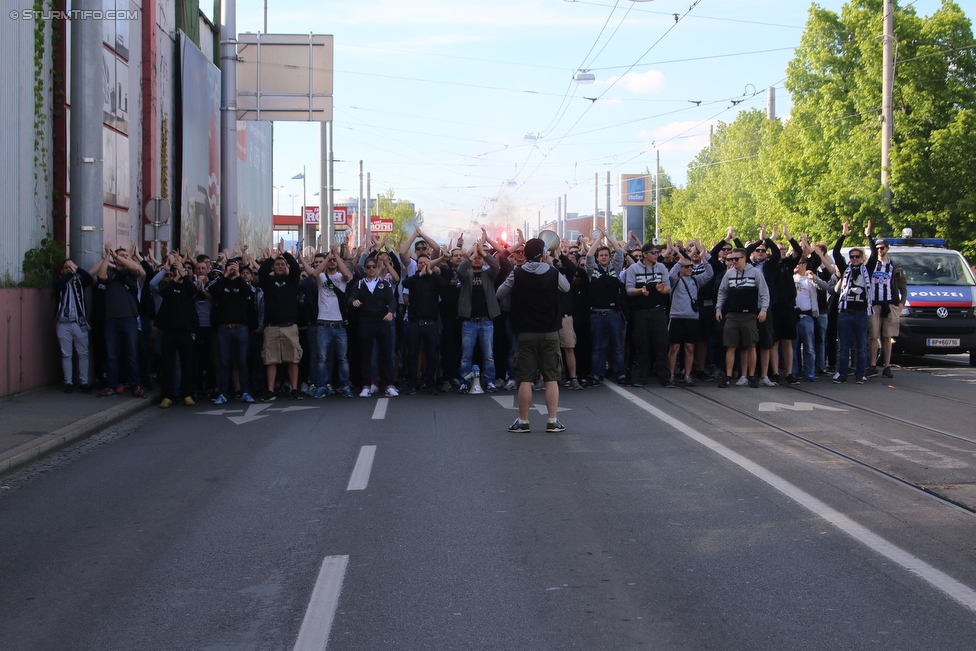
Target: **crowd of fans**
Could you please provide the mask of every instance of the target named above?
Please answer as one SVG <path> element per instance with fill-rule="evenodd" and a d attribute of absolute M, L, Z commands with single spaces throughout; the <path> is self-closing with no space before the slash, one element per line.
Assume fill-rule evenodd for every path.
<path fill-rule="evenodd" d="M 355 249 L 341 245 L 306 252 L 264 248 L 255 257 L 246 245 L 211 256 L 172 251 L 160 260 L 106 244 L 101 261 L 87 271 L 66 260 L 54 285 L 60 296 L 56 326 L 62 352 L 65 391 L 79 390 L 107 397 L 127 391 L 140 398 L 155 380 L 161 388 L 160 408 L 207 399 L 215 402 L 313 398 L 427 393 L 514 390 L 514 346 L 508 298 L 495 292 L 525 259 L 522 232 L 514 244 L 495 241 L 485 232 L 467 247 L 462 238 L 445 248 L 417 228 L 396 245 L 375 235 Z M 880 371 L 889 378 L 891 346 L 905 298 L 905 276 L 887 257 L 887 244 L 864 229 L 869 248 L 853 247 L 845 260 L 841 250 L 850 231 L 848 223 L 833 248 L 791 236 L 785 224 L 758 232 L 758 238 L 744 245 L 730 227 L 722 240 L 707 247 L 699 240 L 644 244 L 631 234 L 623 244 L 601 229 L 596 237 L 562 241 L 554 262 L 572 288 L 559 296 L 562 325 L 558 335 L 565 363 L 564 387 L 576 390 L 611 380 L 639 387 L 655 381 L 666 387 L 717 381 L 719 388 L 745 384 L 754 387 L 828 379 L 861 383 Z"/>

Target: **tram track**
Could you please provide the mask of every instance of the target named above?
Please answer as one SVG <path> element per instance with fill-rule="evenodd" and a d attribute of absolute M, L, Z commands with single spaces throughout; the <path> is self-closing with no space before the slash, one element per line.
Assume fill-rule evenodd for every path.
<path fill-rule="evenodd" d="M 792 431 L 743 409 L 726 403 L 690 388 L 686 388 L 683 394 L 690 394 L 704 401 L 782 434 L 793 440 L 831 456 L 845 461 L 900 486 L 919 493 L 944 505 L 957 509 L 968 516 L 976 518 L 976 508 L 951 498 L 926 486 L 900 476 L 835 448 Z M 833 397 L 813 392 L 796 386 L 790 388 L 810 396 L 830 401 L 877 416 L 885 417 L 892 421 L 927 432 L 941 435 L 976 446 L 976 440 L 887 414 Z M 679 409 L 687 408 L 669 399 L 666 395 L 653 394 L 659 399 Z"/>

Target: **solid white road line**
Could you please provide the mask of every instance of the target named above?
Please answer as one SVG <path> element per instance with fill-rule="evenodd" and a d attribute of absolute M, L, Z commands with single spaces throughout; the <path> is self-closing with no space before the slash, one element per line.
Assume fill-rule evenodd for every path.
<path fill-rule="evenodd" d="M 654 407 L 638 397 L 612 383 L 603 384 L 634 404 L 702 445 L 719 454 L 755 476 L 797 503 L 830 523 L 856 540 L 917 576 L 968 609 L 976 613 L 976 591 L 883 538 L 773 473 Z"/>
<path fill-rule="evenodd" d="M 375 407 L 372 419 L 385 419 L 387 409 L 389 402 L 390 398 L 379 398 Z"/>
<path fill-rule="evenodd" d="M 325 557 L 293 651 L 324 651 L 327 645 L 349 557 L 344 555 Z"/>
<path fill-rule="evenodd" d="M 371 472 L 377 446 L 373 445 L 368 445 L 362 447 L 347 486 L 347 491 L 354 490 L 363 490 L 367 487 Z"/>

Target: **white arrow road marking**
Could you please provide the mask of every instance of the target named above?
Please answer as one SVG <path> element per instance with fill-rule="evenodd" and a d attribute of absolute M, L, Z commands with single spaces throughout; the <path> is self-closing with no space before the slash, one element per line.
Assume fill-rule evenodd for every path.
<path fill-rule="evenodd" d="M 492 399 L 498 403 L 502 408 L 510 410 L 517 410 L 518 408 L 515 402 L 517 396 L 508 395 L 504 396 L 492 396 Z M 544 416 L 548 416 L 548 410 L 545 404 L 533 404 L 531 409 L 534 409 Z M 558 407 L 557 412 L 569 411 L 573 408 Z"/>
<path fill-rule="evenodd" d="M 244 416 L 236 417 L 228 417 L 228 419 L 238 425 L 257 420 L 268 416 L 266 415 L 259 415 L 260 412 L 268 408 L 271 405 L 263 404 L 250 404 Z"/>
<path fill-rule="evenodd" d="M 849 410 L 813 403 L 805 402 L 796 402 L 791 405 L 787 404 L 772 402 L 763 402 L 759 404 L 758 411 L 763 412 L 790 411 L 807 411 L 820 410 L 836 412 L 845 412 Z"/>
<path fill-rule="evenodd" d="M 220 410 L 215 410 L 203 412 L 197 412 L 197 415 L 206 415 L 221 416 L 227 413 L 241 413 L 245 410 L 236 410 L 218 409 Z"/>
<path fill-rule="evenodd" d="M 324 651 L 327 645 L 349 557 L 345 555 L 326 557 L 323 562 L 293 651 Z"/>
<path fill-rule="evenodd" d="M 307 410 L 312 409 L 318 409 L 321 407 L 301 406 L 292 406 L 281 408 L 273 408 L 268 404 L 249 404 L 245 413 L 244 409 L 222 409 L 200 412 L 195 412 L 199 415 L 222 416 L 229 414 L 235 414 L 244 413 L 244 416 L 227 416 L 228 419 L 238 425 L 258 420 L 267 417 L 270 413 L 261 413 L 262 411 L 283 413 Z"/>
<path fill-rule="evenodd" d="M 356 490 L 363 490 L 367 487 L 371 472 L 377 446 L 373 445 L 368 445 L 362 447 L 347 486 L 347 491 Z"/>

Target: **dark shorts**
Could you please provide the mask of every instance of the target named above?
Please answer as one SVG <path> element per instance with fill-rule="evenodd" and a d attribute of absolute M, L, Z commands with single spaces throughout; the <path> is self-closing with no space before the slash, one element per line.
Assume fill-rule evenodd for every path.
<path fill-rule="evenodd" d="M 771 349 L 776 341 L 776 334 L 774 330 L 774 318 L 772 311 L 767 311 L 765 322 L 759 323 L 757 318 L 758 338 L 758 348 Z"/>
<path fill-rule="evenodd" d="M 513 367 L 516 382 L 533 382 L 536 378 L 536 372 L 541 371 L 543 380 L 547 382 L 560 380 L 562 372 L 562 359 L 558 332 L 550 333 L 522 333 L 517 335 L 516 349 Z"/>
<path fill-rule="evenodd" d="M 776 340 L 795 340 L 797 337 L 797 321 L 796 310 L 789 306 L 780 306 L 778 305 L 772 308 L 773 325 L 774 335 Z"/>
<path fill-rule="evenodd" d="M 759 339 L 759 329 L 757 325 L 757 315 L 750 313 L 731 313 L 724 316 L 723 344 L 727 347 L 755 347 Z"/>
<path fill-rule="evenodd" d="M 711 337 L 717 324 L 715 316 L 716 314 L 716 309 L 714 305 L 706 306 L 702 305 L 699 311 L 699 322 L 700 328 L 699 332 L 701 341 L 708 341 Z"/>
<path fill-rule="evenodd" d="M 696 344 L 700 339 L 700 324 L 698 319 L 671 319 L 668 326 L 669 344 Z"/>

